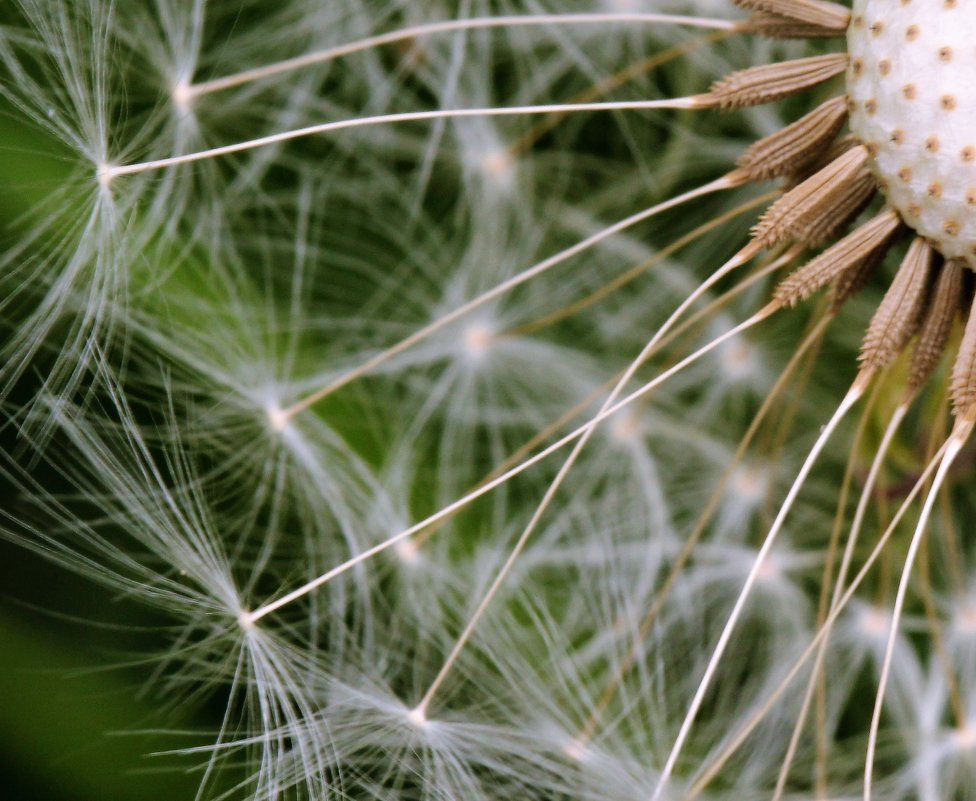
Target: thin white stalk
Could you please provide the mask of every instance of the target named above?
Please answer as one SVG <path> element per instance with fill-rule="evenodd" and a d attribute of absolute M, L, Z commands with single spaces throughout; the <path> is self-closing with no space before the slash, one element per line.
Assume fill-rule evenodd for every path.
<path fill-rule="evenodd" d="M 758 324 L 780 308 L 777 304 L 769 304 L 751 317 L 705 345 L 578 428 L 523 462 L 421 521 L 337 566 L 281 597 L 241 616 L 241 624 L 249 627 L 263 617 L 303 597 L 353 567 L 377 555 L 433 524 L 451 515 L 582 436 L 589 430 L 646 394 L 652 391 L 679 372 L 738 334 Z"/>
<path fill-rule="evenodd" d="M 972 429 L 972 423 L 962 422 L 951 435 L 925 502 L 908 550 L 896 595 L 873 711 L 865 760 L 864 785 L 864 801 L 871 801 L 873 778 L 873 769 L 882 709 L 901 617 L 912 571 L 937 495 L 953 463 L 963 447 Z"/>
<path fill-rule="evenodd" d="M 502 586 L 549 506 L 596 429 L 593 423 L 578 439 L 569 455 L 546 490 L 543 497 L 509 555 L 455 643 L 444 663 L 414 711 L 417 716 L 425 717 L 430 703 L 456 662 L 473 633 L 479 621 Z M 637 371 L 647 360 L 663 337 L 667 334 L 688 308 L 704 295 L 708 289 L 728 274 L 746 262 L 757 252 L 757 248 L 747 246 L 714 272 L 686 298 L 659 328 L 624 372 L 598 411 L 597 418 L 612 406 Z M 785 264 L 797 255 L 797 251 L 793 250 L 776 260 L 778 265 Z"/>
<path fill-rule="evenodd" d="M 311 406 L 457 320 L 494 299 L 539 276 L 569 259 L 630 227 L 677 206 L 707 194 L 735 187 L 741 183 L 738 175 L 733 173 L 674 197 L 632 215 L 541 261 L 425 326 L 392 346 L 378 353 L 352 370 L 340 376 L 323 388 L 307 396 L 282 412 L 282 423 Z"/>
<path fill-rule="evenodd" d="M 910 406 L 910 398 L 900 404 L 893 413 L 871 465 L 867 478 L 861 492 L 849 535 L 847 539 L 832 596 L 829 612 L 835 612 L 844 591 L 844 586 L 866 512 L 879 474 L 892 442 Z M 795 727 L 778 778 L 772 801 L 780 801 L 784 792 L 789 770 L 798 748 L 803 727 L 806 720 L 826 654 L 832 627 L 825 619 L 822 638 Z"/>
<path fill-rule="evenodd" d="M 848 412 L 862 395 L 870 378 L 871 373 L 860 373 L 814 444 L 791 487 L 760 549 L 737 599 L 729 618 L 724 627 L 684 719 L 651 799 L 659 801 L 673 772 L 729 641 L 762 568 L 765 559 L 771 550 L 790 510 L 809 473 L 834 430 Z"/>
<path fill-rule="evenodd" d="M 890 420 L 871 466 L 855 512 L 850 535 L 842 559 L 834 594 L 832 608 L 843 591 L 843 587 L 853 556 L 856 545 L 884 459 L 896 434 L 910 407 L 910 399 L 897 406 Z"/>
<path fill-rule="evenodd" d="M 126 165 L 101 164 L 97 171 L 98 182 L 106 186 L 114 179 L 120 176 L 158 170 L 246 151 L 314 135 L 370 126 L 447 119 L 549 114 L 555 113 L 617 111 L 625 110 L 684 109 L 703 108 L 706 102 L 699 96 L 667 99 L 536 105 L 417 111 L 378 115 L 327 122 L 290 130 L 187 154 Z"/>
<path fill-rule="evenodd" d="M 837 604 L 806 649 L 794 663 L 780 683 L 770 694 L 761 706 L 743 726 L 730 743 L 712 762 L 709 768 L 695 783 L 685 796 L 686 801 L 692 801 L 718 773 L 721 768 L 746 740 L 782 696 L 810 658 L 820 646 L 841 613 L 859 588 L 878 559 L 904 516 L 935 469 L 946 448 L 945 443 L 926 467 L 900 506 L 868 557 Z"/>
<path fill-rule="evenodd" d="M 203 82 L 177 87 L 178 101 L 185 103 L 199 96 L 232 88 L 283 73 L 323 63 L 362 51 L 435 34 L 505 27 L 509 28 L 557 25 L 661 24 L 730 31 L 736 30 L 737 22 L 711 18 L 649 13 L 611 13 L 607 14 L 541 14 L 529 16 L 512 15 L 440 21 L 407 27 L 321 50 Z"/>

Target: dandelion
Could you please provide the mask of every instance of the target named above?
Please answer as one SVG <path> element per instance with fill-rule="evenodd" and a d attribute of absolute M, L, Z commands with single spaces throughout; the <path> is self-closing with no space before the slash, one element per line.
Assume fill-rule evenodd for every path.
<path fill-rule="evenodd" d="M 157 682 L 226 708 L 207 745 L 175 749 L 203 764 L 199 797 L 688 799 L 699 797 L 965 797 L 971 747 L 972 595 L 951 492 L 976 418 L 976 316 L 969 313 L 974 245 L 969 47 L 973 13 L 953 2 L 742 0 L 657 8 L 606 2 L 570 12 L 517 3 L 404 4 L 213 4 L 162 0 L 143 10 L 96 0 L 70 7 L 23 0 L 0 37 L 5 103 L 67 165 L 13 234 L 3 273 L 10 320 L 3 398 L 18 439 L 4 472 L 28 502 L 5 515 L 7 536 L 165 614 L 172 628 Z"/>

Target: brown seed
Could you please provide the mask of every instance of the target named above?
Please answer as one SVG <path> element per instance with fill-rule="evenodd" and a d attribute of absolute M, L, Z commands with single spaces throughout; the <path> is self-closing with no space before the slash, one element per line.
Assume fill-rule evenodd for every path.
<path fill-rule="evenodd" d="M 899 216 L 893 209 L 885 209 L 875 217 L 838 242 L 789 276 L 779 284 L 774 292 L 774 299 L 784 306 L 793 306 L 849 271 L 858 269 L 864 261 L 887 249 L 902 226 Z"/>
<path fill-rule="evenodd" d="M 733 0 L 736 5 L 747 10 L 768 13 L 793 20 L 841 32 L 845 31 L 850 23 L 851 15 L 850 11 L 842 5 L 824 0 Z"/>
<path fill-rule="evenodd" d="M 746 32 L 777 39 L 812 39 L 835 38 L 843 35 L 843 30 L 800 21 L 787 17 L 763 12 L 759 12 L 752 15 L 737 26 L 739 30 Z"/>
<path fill-rule="evenodd" d="M 951 379 L 951 395 L 954 412 L 957 417 L 969 417 L 976 406 L 976 314 L 971 306 L 969 312 L 965 330 L 953 367 Z M 972 306 L 976 306 L 975 298 Z"/>
<path fill-rule="evenodd" d="M 953 261 L 947 261 L 941 267 L 925 313 L 913 355 L 909 373 L 909 389 L 914 391 L 921 387 L 936 369 L 947 344 L 954 320 L 959 310 L 963 287 L 963 268 Z"/>
<path fill-rule="evenodd" d="M 812 163 L 838 134 L 847 117 L 846 98 L 838 97 L 826 102 L 797 121 L 751 145 L 737 161 L 739 167 L 748 171 L 752 180 L 760 181 L 800 172 Z"/>
<path fill-rule="evenodd" d="M 926 298 L 934 252 L 924 239 L 918 237 L 913 240 L 897 273 L 872 319 L 864 338 L 859 359 L 863 366 L 879 370 L 888 365 L 899 355 L 918 326 Z"/>
<path fill-rule="evenodd" d="M 753 230 L 754 241 L 765 247 L 794 237 L 798 226 L 824 208 L 834 204 L 837 198 L 845 194 L 859 174 L 868 157 L 866 149 L 862 146 L 857 146 L 844 153 L 789 191 L 769 207 Z"/>
<path fill-rule="evenodd" d="M 848 61 L 846 53 L 836 53 L 754 67 L 735 72 L 714 83 L 705 98 L 715 105 L 725 108 L 739 108 L 772 102 L 807 89 L 841 73 L 846 69 Z"/>

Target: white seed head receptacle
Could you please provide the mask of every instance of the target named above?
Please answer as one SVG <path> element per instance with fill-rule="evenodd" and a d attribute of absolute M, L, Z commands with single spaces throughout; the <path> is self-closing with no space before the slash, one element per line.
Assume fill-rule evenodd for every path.
<path fill-rule="evenodd" d="M 848 80 L 851 131 L 869 148 L 873 168 L 890 204 L 899 211 L 904 220 L 947 258 L 960 259 L 976 269 L 976 44 L 976 8 L 973 4 L 938 0 L 855 0 L 848 38 L 850 61 Z"/>

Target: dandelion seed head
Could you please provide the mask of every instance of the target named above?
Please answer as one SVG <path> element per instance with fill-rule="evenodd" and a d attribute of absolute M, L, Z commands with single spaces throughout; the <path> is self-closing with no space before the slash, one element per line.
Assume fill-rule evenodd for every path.
<path fill-rule="evenodd" d="M 890 629 L 891 623 L 891 616 L 888 611 L 873 604 L 863 606 L 858 617 L 858 623 L 861 630 L 871 639 L 882 639 L 886 637 Z"/>
<path fill-rule="evenodd" d="M 256 621 L 255 621 L 252 613 L 248 610 L 243 610 L 238 616 L 237 620 L 242 629 L 246 632 L 250 632 L 254 630 L 256 626 Z"/>
<path fill-rule="evenodd" d="M 395 553 L 406 566 L 411 567 L 417 566 L 422 560 L 419 546 L 414 539 L 408 537 L 400 540 L 395 544 L 394 549 Z"/>
<path fill-rule="evenodd" d="M 181 112 L 185 112 L 189 111 L 193 99 L 195 95 L 191 86 L 187 81 L 179 81 L 172 86 L 171 93 L 171 97 L 174 104 Z"/>
<path fill-rule="evenodd" d="M 574 738 L 567 743 L 563 748 L 563 753 L 572 760 L 579 763 L 584 763 L 591 757 L 591 753 L 586 743 L 582 741 L 578 738 Z"/>
<path fill-rule="evenodd" d="M 976 600 L 967 597 L 963 602 L 958 605 L 955 611 L 954 621 L 956 631 L 962 635 L 971 637 L 976 634 Z"/>
<path fill-rule="evenodd" d="M 639 410 L 628 408 L 613 416 L 610 422 L 609 431 L 611 438 L 618 443 L 629 443 L 634 441 L 640 434 L 642 430 L 641 416 Z"/>
<path fill-rule="evenodd" d="M 429 721 L 427 714 L 425 705 L 422 704 L 410 709 L 406 713 L 406 719 L 410 726 L 417 730 L 422 731 L 428 727 Z"/>
<path fill-rule="evenodd" d="M 965 260 L 976 267 L 976 136 L 976 68 L 971 59 L 972 40 L 976 34 L 976 15 L 971 5 L 932 0 L 908 3 L 892 3 L 887 0 L 857 0 L 853 6 L 853 20 L 848 33 L 850 60 L 848 75 L 852 133 L 869 146 L 874 170 L 883 192 L 909 225 L 932 242 L 945 257 Z"/>
<path fill-rule="evenodd" d="M 503 147 L 496 147 L 486 151 L 481 158 L 481 165 L 482 173 L 493 182 L 499 189 L 508 190 L 513 188 L 516 172 L 516 160 L 513 154 L 507 149 Z"/>
<path fill-rule="evenodd" d="M 730 481 L 730 489 L 737 501 L 751 508 L 762 502 L 768 490 L 768 470 L 758 464 L 743 464 L 737 466 L 733 472 Z"/>
<path fill-rule="evenodd" d="M 745 340 L 733 340 L 719 350 L 719 363 L 723 373 L 730 382 L 737 383 L 757 374 L 761 363 L 759 353 L 753 344 Z"/>
<path fill-rule="evenodd" d="M 782 561 L 775 552 L 771 552 L 762 560 L 759 566 L 758 579 L 762 582 L 772 582 L 780 580 L 784 574 Z"/>
<path fill-rule="evenodd" d="M 491 325 L 483 322 L 474 322 L 465 329 L 462 340 L 466 355 L 471 359 L 476 361 L 481 359 L 489 350 L 495 339 L 495 331 Z"/>
<path fill-rule="evenodd" d="M 101 162 L 96 169 L 96 179 L 98 183 L 103 190 L 107 190 L 115 176 L 115 172 L 113 166 L 105 162 Z"/>
<path fill-rule="evenodd" d="M 976 606 L 969 605 L 959 611 L 959 615 L 956 619 L 959 631 L 970 636 L 976 634 Z"/>
<path fill-rule="evenodd" d="M 277 404 L 271 404 L 266 407 L 265 411 L 269 425 L 272 431 L 279 433 L 283 432 L 289 426 L 290 420 L 290 415 Z"/>
<path fill-rule="evenodd" d="M 201 2 L 184 38 L 175 34 L 185 14 L 163 22 L 152 97 L 172 104 L 143 135 L 92 159 L 101 190 L 144 189 L 153 221 L 176 219 L 165 246 L 200 257 L 204 268 L 177 291 L 202 297 L 197 308 L 179 302 L 170 327 L 153 302 L 135 335 L 194 371 L 189 392 L 231 412 L 217 412 L 223 451 L 170 455 L 150 482 L 154 504 L 143 501 L 155 441 L 135 465 L 108 463 L 116 475 L 109 520 L 140 532 L 156 520 L 159 537 L 136 540 L 153 557 L 121 586 L 195 620 L 216 654 L 232 637 L 249 663 L 230 701 L 261 716 L 233 732 L 256 744 L 260 766 L 255 799 L 295 797 L 584 798 L 676 797 L 680 776 L 656 775 L 686 683 L 703 674 L 697 655 L 721 601 L 749 575 L 762 585 L 763 605 L 752 604 L 769 652 L 747 667 L 746 682 L 778 673 L 814 621 L 808 590 L 792 574 L 823 562 L 821 553 L 741 544 L 747 522 L 770 497 L 772 469 L 743 462 L 714 496 L 720 526 L 703 522 L 704 541 L 668 590 L 662 569 L 682 552 L 685 517 L 698 511 L 698 488 L 714 471 L 689 468 L 732 452 L 713 430 L 739 431 L 738 420 L 722 415 L 730 384 L 762 378 L 767 360 L 758 345 L 740 338 L 723 343 L 704 381 L 692 371 L 674 416 L 667 391 L 645 407 L 617 411 L 585 450 L 572 478 L 511 569 L 504 564 L 530 482 L 483 500 L 474 524 L 460 513 L 439 531 L 422 528 L 378 542 L 386 529 L 408 532 L 411 509 L 478 484 L 490 470 L 591 408 L 626 329 L 647 340 L 646 304 L 623 292 L 607 318 L 614 343 L 558 337 L 562 311 L 615 276 L 619 259 L 646 259 L 643 230 L 604 242 L 604 256 L 508 297 L 481 318 L 446 316 L 527 264 L 546 265 L 566 237 L 604 229 L 630 184 L 646 195 L 648 175 L 620 168 L 621 150 L 611 143 L 613 183 L 580 201 L 570 130 L 537 145 L 508 135 L 521 123 L 471 119 L 452 123 L 423 141 L 422 126 L 376 128 L 309 146 L 317 161 L 304 163 L 304 147 L 252 151 L 229 186 L 204 164 L 113 187 L 113 177 L 133 174 L 133 159 L 192 153 L 200 133 L 188 112 L 196 95 L 192 80 L 227 59 L 249 68 L 264 48 L 264 29 L 248 49 L 211 52 L 209 12 Z M 531 35 L 456 35 L 456 64 L 439 59 L 451 49 L 423 36 L 423 57 L 394 71 L 368 51 L 330 69 L 327 97 L 318 93 L 322 76 L 294 73 L 227 94 L 227 123 L 201 137 L 293 129 L 363 107 L 364 88 L 376 113 L 433 102 L 441 108 L 494 106 L 582 83 L 566 68 L 584 67 L 582 91 L 627 77 L 606 91 L 626 97 L 633 75 L 612 75 L 597 48 L 570 28 L 547 24 Z M 399 350 L 348 380 L 371 382 L 361 402 L 344 383 L 332 402 L 282 409 L 278 398 L 310 399 L 316 375 L 335 376 L 337 364 L 405 334 L 391 306 L 443 320 L 445 336 Z M 346 217 L 318 216 L 314 193 L 290 198 L 289 170 L 296 165 L 345 186 L 347 165 L 364 204 Z M 704 760 L 754 699 L 737 690 L 708 704 L 680 764 Z M 507 579 L 435 704 L 419 695 L 494 578 Z M 369 4 L 352 2 L 328 13 L 349 16 L 340 39 L 374 34 L 415 13 L 397 2 L 378 20 Z M 281 630 L 252 602 L 285 597 L 285 582 L 306 571 L 323 580 L 286 610 Z M 422 281 L 394 269 L 368 222 L 381 216 L 395 230 L 397 248 L 417 259 Z M 777 750 L 758 747 L 727 785 L 756 796 Z M 777 10 L 821 10 L 830 20 L 845 15 L 823 3 L 742 1 L 768 24 L 796 25 Z M 854 628 L 873 647 L 898 624 L 885 610 L 869 606 Z M 307 16 L 287 36 L 268 38 L 268 49 L 290 56 L 309 47 Z M 828 151 L 843 122 L 799 155 L 811 160 L 774 176 L 798 179 Z M 252 220 L 266 214 L 276 228 L 297 216 L 294 240 L 258 236 Z M 422 152 L 420 191 L 400 203 L 403 166 Z M 366 557 L 389 547 L 405 569 L 378 579 Z M 585 735 L 577 726 L 609 688 L 618 693 Z M 598 175 L 606 142 L 583 148 L 586 176 Z M 647 11 L 638 0 L 603 0 L 597 7 L 617 14 Z M 730 330 L 739 313 L 709 311 L 704 329 Z M 400 448 L 406 468 L 390 493 L 391 451 Z M 511 94 L 498 78 L 497 61 L 522 78 Z M 472 244 L 460 259 L 455 235 L 470 223 Z M 532 184 L 551 161 L 567 178 Z M 193 308 L 207 309 L 206 326 L 185 326 Z M 445 224 L 439 196 L 444 188 L 456 214 Z M 425 296 L 448 279 L 442 309 Z M 533 726 L 542 713 L 560 722 L 554 733 Z M 835 53 L 826 72 L 839 77 L 845 56 Z M 729 12 L 726 2 L 702 0 L 694 7 Z M 682 292 L 700 280 L 679 266 Z M 608 49 L 618 51 L 619 24 L 610 24 Z M 641 616 L 667 593 L 652 625 Z M 732 651 L 720 668 L 738 678 Z M 525 4 L 492 5 L 526 16 Z M 193 217 L 199 207 L 213 217 L 203 226 Z M 776 92 L 756 78 L 759 99 Z M 716 536 L 724 518 L 737 534 Z M 327 578 L 338 564 L 351 580 Z M 656 151 L 642 162 L 664 170 Z M 101 442 L 89 443 L 101 467 Z M 389 380 L 399 366 L 406 380 Z"/>
<path fill-rule="evenodd" d="M 976 749 L 976 727 L 969 722 L 965 723 L 952 732 L 951 738 L 954 745 L 960 750 L 971 750 Z"/>
<path fill-rule="evenodd" d="M 472 187 L 484 200 L 496 202 L 503 211 L 512 200 L 518 177 L 518 155 L 492 120 L 482 120 L 474 118 L 458 120 L 455 125 L 460 157 Z M 470 101 L 479 104 L 492 103 L 490 95 L 482 95 L 483 89 L 478 87 L 476 96 Z"/>

